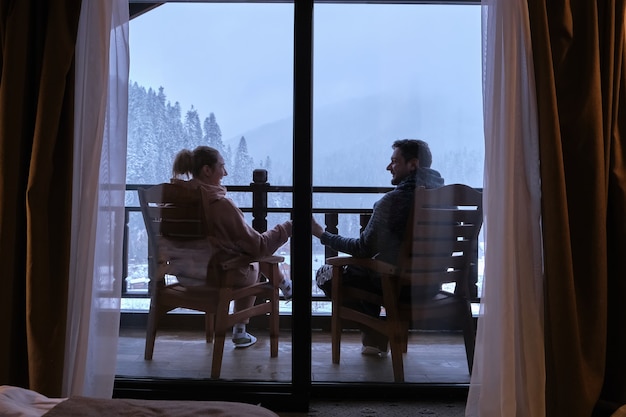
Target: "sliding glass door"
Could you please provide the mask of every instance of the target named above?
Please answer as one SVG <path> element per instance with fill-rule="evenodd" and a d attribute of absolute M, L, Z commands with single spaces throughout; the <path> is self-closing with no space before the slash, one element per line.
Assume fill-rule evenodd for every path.
<path fill-rule="evenodd" d="M 346 328 L 340 365 L 331 363 L 329 327 L 331 310 L 328 299 L 316 284 L 315 274 L 329 253 L 310 233 L 310 217 L 347 237 L 357 237 L 376 201 L 392 187 L 388 166 L 394 140 L 408 138 L 428 141 L 433 155 L 432 167 L 441 173 L 446 183 L 463 183 L 482 188 L 483 149 L 479 4 L 398 4 L 394 2 L 267 2 L 169 2 L 162 4 L 131 2 L 136 14 L 130 25 L 131 73 L 127 171 L 127 252 L 117 389 L 133 380 L 173 386 L 211 386 L 215 395 L 226 395 L 234 388 L 248 392 L 289 393 L 303 400 L 317 387 L 389 384 L 394 389 L 390 358 L 362 355 L 359 330 Z M 222 182 L 250 224 L 271 226 L 293 218 L 295 236 L 276 253 L 286 259 L 280 270 L 293 280 L 294 298 L 281 300 L 281 334 L 278 358 L 269 358 L 269 340 L 265 321 L 251 322 L 247 328 L 259 341 L 248 349 L 236 349 L 227 342 L 220 381 L 209 380 L 212 346 L 204 341 L 202 316 L 189 310 L 169 313 L 163 332 L 157 334 L 153 361 L 143 361 L 144 320 L 149 304 L 146 236 L 136 198 L 136 187 L 171 180 L 173 156 L 182 149 L 192 149 L 199 145 L 213 146 L 223 155 L 228 173 Z M 412 332 L 406 363 L 407 384 L 467 384 L 470 379 L 459 332 L 429 328 Z M 256 222 L 252 187 L 254 169 L 265 171 L 263 222 Z M 476 298 L 480 296 L 481 264 L 479 252 Z"/>

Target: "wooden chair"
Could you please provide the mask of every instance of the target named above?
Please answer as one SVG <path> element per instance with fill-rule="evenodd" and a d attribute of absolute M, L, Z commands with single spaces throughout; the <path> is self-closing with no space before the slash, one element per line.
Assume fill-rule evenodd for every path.
<path fill-rule="evenodd" d="M 278 300 L 278 264 L 283 261 L 283 257 L 273 256 L 257 259 L 243 257 L 216 265 L 209 265 L 213 251 L 206 225 L 205 214 L 200 191 L 184 185 L 165 183 L 138 190 L 140 205 L 149 239 L 149 262 L 151 301 L 148 319 L 145 352 L 145 360 L 152 359 L 158 323 L 160 318 L 173 309 L 184 308 L 205 312 L 206 341 L 214 343 L 212 360 L 211 377 L 219 379 L 226 335 L 234 324 L 255 316 L 269 315 L 270 355 L 275 358 L 278 354 L 279 319 Z M 236 288 L 225 278 L 228 270 L 247 266 L 252 262 L 259 262 L 259 267 L 263 280 L 250 286 Z M 257 297 L 257 303 L 251 308 L 234 313 L 228 311 L 231 301 L 253 295 Z"/>
<path fill-rule="evenodd" d="M 372 259 L 362 259 L 344 256 L 328 258 L 326 262 L 333 266 L 331 335 L 332 341 L 332 362 L 338 364 L 340 357 L 340 343 L 344 320 L 359 323 L 389 337 L 394 378 L 396 382 L 404 382 L 403 354 L 407 352 L 407 346 L 409 327 L 435 321 L 447 321 L 463 331 L 468 367 L 471 374 L 475 341 L 475 328 L 469 299 L 470 289 L 470 272 L 476 259 L 479 232 L 482 225 L 482 193 L 464 185 L 454 184 L 435 189 L 418 188 L 415 192 L 414 205 L 408 222 L 406 235 L 397 265 L 393 265 Z M 377 294 L 341 285 L 343 265 L 361 265 L 378 272 L 381 277 L 382 294 Z M 363 300 L 378 304 L 385 308 L 386 316 L 380 319 L 369 316 L 346 306 L 345 300 Z M 407 294 L 418 294 L 423 287 L 455 282 L 454 292 L 440 291 L 435 297 L 416 302 L 416 297 L 407 297 Z"/>

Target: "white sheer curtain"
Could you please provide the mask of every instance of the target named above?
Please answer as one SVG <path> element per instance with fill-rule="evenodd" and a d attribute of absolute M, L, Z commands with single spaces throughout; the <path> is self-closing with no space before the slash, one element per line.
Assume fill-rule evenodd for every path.
<path fill-rule="evenodd" d="M 543 288 L 539 158 L 538 145 L 537 110 L 527 0 L 483 0 L 483 90 L 485 141 L 484 205 L 485 209 L 485 274 L 477 337 L 477 348 L 465 416 L 496 417 L 533 417 L 545 415 L 545 374 L 543 320 Z"/>
<path fill-rule="evenodd" d="M 68 307 L 68 322 L 63 391 L 64 396 L 75 395 L 110 398 L 112 394 L 116 363 L 117 343 L 119 328 L 124 213 L 129 60 L 128 41 L 128 0 L 83 0 L 76 49 L 75 135 L 71 260 Z"/>

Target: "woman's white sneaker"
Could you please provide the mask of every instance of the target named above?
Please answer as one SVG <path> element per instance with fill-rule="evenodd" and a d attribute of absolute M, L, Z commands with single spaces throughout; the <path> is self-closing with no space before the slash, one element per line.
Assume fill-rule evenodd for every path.
<path fill-rule="evenodd" d="M 250 346 L 256 343 L 257 339 L 256 337 L 246 332 L 242 334 L 238 334 L 237 337 L 232 337 L 232 341 L 235 346 L 235 348 L 245 348 Z"/>

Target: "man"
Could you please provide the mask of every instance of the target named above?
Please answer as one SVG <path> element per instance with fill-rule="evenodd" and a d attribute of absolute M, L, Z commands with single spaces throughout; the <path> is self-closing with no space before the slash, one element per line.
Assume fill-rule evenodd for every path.
<path fill-rule="evenodd" d="M 392 145 L 393 152 L 387 169 L 392 175 L 391 184 L 397 188 L 387 193 L 374 204 L 372 216 L 369 222 L 358 238 L 349 238 L 327 232 L 313 218 L 312 223 L 312 234 L 319 238 L 321 243 L 339 252 L 346 253 L 355 257 L 369 257 L 378 259 L 392 264 L 396 263 L 412 204 L 415 187 L 436 188 L 442 186 L 444 181 L 439 172 L 430 168 L 432 161 L 432 156 L 428 144 L 422 140 L 404 139 L 395 141 Z M 342 283 L 347 285 L 381 293 L 380 277 L 375 273 L 366 269 L 349 266 L 344 269 Z M 362 354 L 384 357 L 388 350 L 388 341 L 385 336 L 370 329 L 362 329 Z M 317 285 L 330 297 L 331 288 L 332 268 L 328 265 L 324 265 L 316 272 Z M 363 302 L 353 307 L 373 317 L 379 317 L 381 309 L 379 305 Z M 434 293 L 438 289 L 431 289 Z"/>

